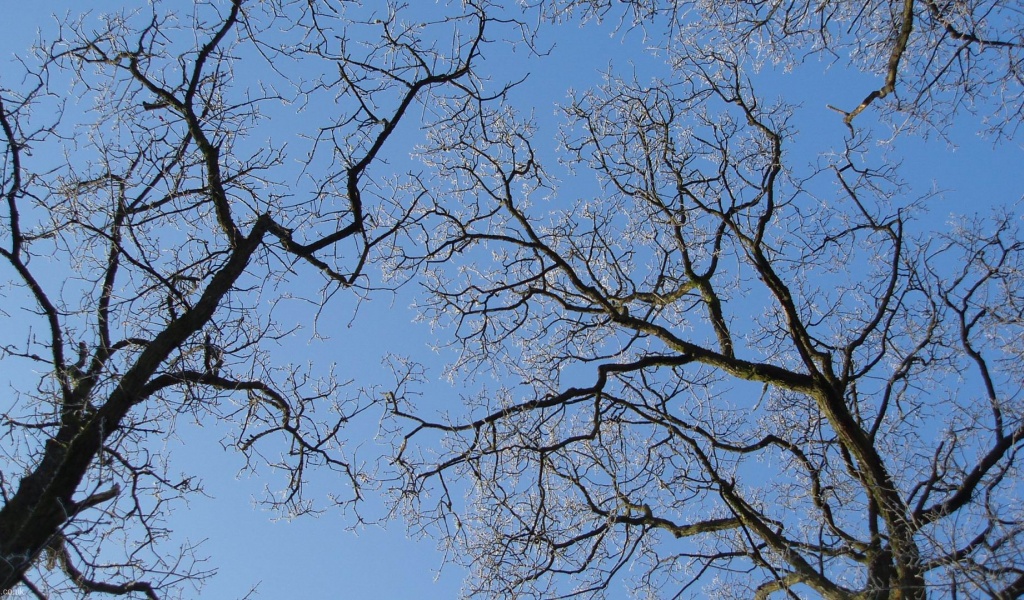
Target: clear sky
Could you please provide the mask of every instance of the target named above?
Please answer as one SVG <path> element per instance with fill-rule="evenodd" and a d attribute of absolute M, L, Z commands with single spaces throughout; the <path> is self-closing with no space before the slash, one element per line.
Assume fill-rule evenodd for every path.
<path fill-rule="evenodd" d="M 464 571 L 452 566 L 437 574 L 445 558 L 431 539 L 414 539 L 399 519 L 384 528 L 375 525 L 355 526 L 353 515 L 327 508 L 321 516 L 282 520 L 254 505 L 250 498 L 261 495 L 267 482 L 257 474 L 240 473 L 241 458 L 221 448 L 216 426 L 181 431 L 178 439 L 159 441 L 182 467 L 200 466 L 208 498 L 197 497 L 173 515 L 170 524 L 178 540 L 202 541 L 196 552 L 209 556 L 208 565 L 220 573 L 208 581 L 202 595 L 207 598 L 241 598 L 258 583 L 258 598 L 291 598 L 444 599 L 456 597 Z M 327 341 L 312 342 L 310 326 L 284 341 L 293 361 L 333 359 L 342 379 L 353 378 L 357 387 L 387 381 L 380 360 L 384 353 L 398 349 L 428 362 L 433 383 L 425 391 L 423 405 L 441 407 L 457 402 L 458 390 L 439 380 L 446 354 L 428 350 L 445 332 L 433 332 L 424 324 L 413 323 L 416 315 L 409 307 L 417 291 L 411 286 L 395 296 L 380 294 L 357 308 L 351 300 L 341 299 L 332 305 L 336 312 L 318 324 Z M 556 103 L 564 99 L 569 88 L 583 89 L 601 82 L 601 73 L 610 67 L 643 78 L 660 71 L 662 59 L 649 53 L 640 31 L 615 33 L 610 26 L 567 24 L 546 27 L 540 45 L 552 45 L 552 53 L 543 57 L 496 52 L 482 66 L 497 80 L 531 76 L 511 97 L 521 111 L 535 111 L 543 138 L 553 140 Z M 939 179 L 945 192 L 932 202 L 931 218 L 941 223 L 951 214 L 1020 200 L 1024 155 L 1020 142 L 999 145 L 975 135 L 979 122 L 967 114 L 951 131 L 951 144 L 938 138 L 904 137 L 898 142 L 912 188 L 924 194 Z M 802 99 L 792 151 L 814 162 L 814 153 L 841 142 L 846 127 L 827 104 L 855 106 L 878 80 L 813 62 L 793 73 L 765 72 L 759 75 L 765 86 L 790 99 L 796 94 Z M 0 26 L 0 76 L 4 78 L 9 60 L 32 42 L 38 30 L 47 38 L 54 24 L 49 14 L 80 11 L 87 5 L 95 12 L 126 6 L 124 2 L 1 2 L 4 24 Z M 352 443 L 360 445 L 367 456 L 373 456 L 377 423 L 370 417 L 350 428 Z M 313 474 L 313 489 L 329 490 L 333 484 L 325 476 Z M 0 362 L 0 380 L 14 377 L 12 360 Z M 380 514 L 379 499 L 370 495 L 367 514 Z M 571 202 L 573 191 L 565 190 L 562 199 Z M 859 118 L 873 119 L 870 111 Z"/>

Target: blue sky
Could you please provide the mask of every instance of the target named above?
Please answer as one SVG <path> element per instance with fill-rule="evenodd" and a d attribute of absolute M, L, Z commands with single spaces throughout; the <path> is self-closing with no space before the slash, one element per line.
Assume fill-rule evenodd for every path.
<path fill-rule="evenodd" d="M 253 474 L 241 472 L 241 459 L 218 444 L 222 434 L 215 423 L 181 430 L 178 439 L 158 440 L 183 470 L 198 464 L 209 498 L 196 497 L 171 516 L 176 540 L 203 541 L 196 552 L 210 556 L 207 564 L 220 572 L 206 583 L 204 598 L 243 597 L 251 586 L 258 584 L 258 598 L 397 598 L 442 599 L 456 597 L 464 572 L 451 564 L 438 574 L 444 559 L 434 540 L 411 538 L 400 520 L 385 527 L 356 525 L 352 516 L 327 507 L 322 516 L 284 520 L 253 505 L 251 498 L 263 494 L 265 469 Z M 296 362 L 329 358 L 338 364 L 339 377 L 366 387 L 388 380 L 380 360 L 386 352 L 399 350 L 427 362 L 432 383 L 424 391 L 423 406 L 429 409 L 453 406 L 460 392 L 439 379 L 448 355 L 428 350 L 446 335 L 414 321 L 417 314 L 408 308 L 417 295 L 412 285 L 394 295 L 380 294 L 359 305 L 349 296 L 333 301 L 331 318 L 319 321 L 318 332 L 326 341 L 313 341 L 308 312 L 295 312 L 307 326 L 287 339 L 279 354 Z M 580 90 L 599 83 L 608 68 L 624 73 L 636 72 L 641 80 L 662 70 L 661 60 L 647 52 L 641 32 L 615 32 L 611 26 L 566 24 L 546 28 L 539 45 L 553 45 L 551 54 L 540 58 L 495 51 L 481 67 L 498 81 L 531 75 L 510 97 L 523 112 L 535 112 L 543 141 L 554 140 L 556 104 L 564 99 L 570 87 Z M 965 114 L 950 132 L 950 143 L 936 137 L 904 136 L 896 142 L 911 188 L 922 194 L 938 184 L 945 192 L 930 202 L 929 226 L 940 226 L 950 214 L 1017 202 L 1021 198 L 1024 152 L 1019 142 L 997 145 L 976 135 L 977 118 Z M 854 106 L 877 82 L 877 78 L 851 73 L 812 60 L 793 73 L 765 72 L 757 77 L 770 92 L 802 98 L 803 106 L 796 118 L 798 134 L 791 144 L 795 164 L 814 162 L 816 153 L 841 142 L 846 128 L 827 104 Z M 85 3 L 65 2 L 16 3 L 3 0 L 5 22 L 0 40 L 0 76 L 7 72 L 7 61 L 33 41 L 37 28 L 46 38 L 53 22 L 49 14 L 80 10 Z M 350 428 L 350 439 L 368 456 L 374 456 L 377 421 L 368 418 Z M 413 130 L 392 145 L 396 164 L 410 152 L 401 146 L 417 139 Z M 331 490 L 330 474 L 313 475 L 313 489 Z M 91 2 L 94 11 L 123 7 L 125 3 Z M 381 515 L 378 497 L 369 496 L 368 515 Z M 0 377 L 14 378 L 9 360 L 0 364 Z M 863 123 L 876 118 L 871 109 L 859 117 Z M 561 200 L 583 191 L 564 190 Z M 319 281 L 312 281 L 309 290 L 318 290 Z M 274 134 L 287 138 L 285 129 Z"/>

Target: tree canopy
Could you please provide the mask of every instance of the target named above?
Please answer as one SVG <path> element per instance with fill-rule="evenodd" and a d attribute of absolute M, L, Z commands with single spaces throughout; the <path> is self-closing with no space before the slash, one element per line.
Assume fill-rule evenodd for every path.
<path fill-rule="evenodd" d="M 681 0 L 538 0 L 514 6 L 484 0 L 421 6 L 235 0 L 185 6 L 166 2 L 101 17 L 66 17 L 0 85 L 4 205 L 0 235 L 7 327 L 0 353 L 13 392 L 4 407 L 0 488 L 0 590 L 23 588 L 39 597 L 99 593 L 155 598 L 185 594 L 209 575 L 172 533 L 177 501 L 202 491 L 190 475 L 177 475 L 154 444 L 204 422 L 227 423 L 230 447 L 285 476 L 270 505 L 294 517 L 315 507 L 307 485 L 312 470 L 337 474 L 325 500 L 344 506 L 382 501 L 471 569 L 466 595 L 503 598 L 604 597 L 624 588 L 635 597 L 1012 598 L 1024 596 L 1024 483 L 1017 458 L 1024 445 L 1024 244 L 1019 229 L 1020 176 L 1006 172 L 979 172 L 1013 190 L 979 214 L 967 188 L 958 215 L 929 213 L 945 184 L 921 190 L 906 177 L 900 152 L 921 139 L 942 154 L 967 130 L 1012 153 L 1024 109 L 1024 14 L 1009 2 L 688 2 Z M 331 317 L 337 297 L 396 294 L 399 287 L 445 351 L 456 392 L 438 393 L 427 353 L 396 341 L 388 387 L 349 385 L 326 359 L 296 365 L 276 348 L 297 327 Z M 611 33 L 632 61 L 610 65 L 601 85 L 567 92 L 554 124 L 530 98 L 536 75 L 514 65 L 553 66 L 559 30 L 578 26 Z M 832 87 L 827 110 L 839 133 L 804 132 L 808 80 Z M 390 444 L 378 456 L 353 456 L 361 419 L 380 424 L 372 434 Z M 313 308 L 293 317 L 294 302 Z"/>

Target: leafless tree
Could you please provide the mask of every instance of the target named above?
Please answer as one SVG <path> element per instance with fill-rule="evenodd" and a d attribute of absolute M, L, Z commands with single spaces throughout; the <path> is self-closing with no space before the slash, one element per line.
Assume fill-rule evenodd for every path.
<path fill-rule="evenodd" d="M 481 2 L 441 7 L 431 19 L 405 19 L 397 7 L 362 7 L 346 2 L 233 2 L 147 6 L 134 12 L 63 20 L 56 40 L 40 44 L 20 75 L 5 66 L 0 93 L 3 206 L 1 231 L 5 322 L 0 358 L 13 376 L 3 409 L 0 472 L 0 594 L 21 586 L 38 596 L 102 593 L 151 597 L 174 594 L 208 575 L 188 547 L 175 548 L 166 517 L 177 500 L 200 490 L 197 480 L 158 449 L 183 421 L 234 424 L 233 442 L 249 461 L 264 461 L 286 473 L 286 489 L 270 501 L 293 515 L 310 508 L 302 489 L 307 470 L 315 466 L 340 473 L 339 502 L 359 499 L 361 480 L 343 448 L 345 423 L 366 401 L 345 388 L 325 366 L 293 367 L 272 362 L 273 341 L 289 330 L 273 308 L 279 299 L 299 295 L 322 305 L 340 289 L 367 289 L 365 270 L 382 243 L 394 237 L 416 218 L 416 198 L 382 161 L 399 127 L 419 118 L 423 127 L 442 127 L 447 116 L 422 103 L 443 104 L 456 114 L 458 102 L 480 101 L 473 70 L 489 21 Z M 265 125 L 270 117 L 295 120 L 295 137 L 267 139 Z"/>
<path fill-rule="evenodd" d="M 875 152 L 870 127 L 853 127 L 834 153 L 824 149 L 813 169 L 789 161 L 793 107 L 759 97 L 752 74 L 763 57 L 747 54 L 756 39 L 790 55 L 852 47 L 869 57 L 889 55 L 883 88 L 840 118 L 855 126 L 864 110 L 922 110 L 934 124 L 952 119 L 970 96 L 1015 90 L 1000 100 L 1008 136 L 1020 114 L 1019 9 L 1009 3 L 701 3 L 692 7 L 721 37 L 689 44 L 680 15 L 664 43 L 644 40 L 675 58 L 672 75 L 649 83 L 610 76 L 606 85 L 570 98 L 560 141 L 566 168 L 556 172 L 530 121 L 509 108 L 482 108 L 436 133 L 429 158 L 450 184 L 433 194 L 427 252 L 403 257 L 410 267 L 428 264 L 426 315 L 450 329 L 459 353 L 452 374 L 495 373 L 498 384 L 479 382 L 460 399 L 466 410 L 438 418 L 413 402 L 421 373 L 413 363 L 397 363 L 401 386 L 391 399 L 401 506 L 449 539 L 472 571 L 468 592 L 486 597 L 601 597 L 617 579 L 626 578 L 637 597 L 1014 598 L 1024 595 L 1024 488 L 1019 455 L 1024 448 L 1024 246 L 1011 205 L 990 218 L 967 216 L 939 230 L 925 227 L 924 200 L 901 181 L 898 166 Z M 971 62 L 992 52 L 1012 59 L 998 72 Z M 681 3 L 626 2 L 631 7 L 680 11 Z M 572 4 L 604 12 L 610 2 L 554 2 L 548 8 Z M 903 89 L 912 102 L 873 103 Z"/>

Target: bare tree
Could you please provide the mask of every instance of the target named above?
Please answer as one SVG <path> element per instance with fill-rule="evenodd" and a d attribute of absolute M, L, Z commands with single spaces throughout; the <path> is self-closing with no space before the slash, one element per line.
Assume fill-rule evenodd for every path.
<path fill-rule="evenodd" d="M 610 76 L 606 85 L 570 98 L 560 141 L 567 167 L 556 177 L 531 123 L 509 108 L 482 109 L 436 134 L 430 159 L 451 184 L 434 195 L 428 252 L 404 257 L 409 265 L 429 264 L 427 316 L 451 329 L 459 353 L 452 373 L 494 372 L 499 383 L 464 392 L 465 411 L 438 419 L 413 404 L 419 371 L 404 362 L 392 407 L 398 464 L 404 471 L 398 497 L 423 526 L 438 528 L 473 569 L 468 592 L 486 597 L 601 597 L 618 578 L 627 578 L 637 597 L 1014 598 L 1024 595 L 1024 516 L 1019 455 L 1024 447 L 1024 278 L 1024 244 L 1011 206 L 991 218 L 965 217 L 940 231 L 921 229 L 924 199 L 901 181 L 897 165 L 875 154 L 869 129 L 856 129 L 809 169 L 789 161 L 792 106 L 759 98 L 751 74 L 761 57 L 746 54 L 757 35 L 797 56 L 817 43 L 878 54 L 878 46 L 892 49 L 885 87 L 840 118 L 849 123 L 875 100 L 904 88 L 936 124 L 952 118 L 967 96 L 940 90 L 945 83 L 972 81 L 970 95 L 1016 89 L 998 108 L 1019 115 L 1020 71 L 1013 61 L 1004 73 L 968 71 L 966 59 L 992 50 L 1019 61 L 1019 13 L 1009 4 L 789 3 L 716 3 L 705 23 L 734 26 L 737 36 L 689 44 L 669 26 L 670 41 L 645 40 L 674 58 L 672 76 L 647 83 Z M 932 29 L 878 38 L 860 28 L 893 22 L 886 8 L 897 5 Z M 1011 21 L 992 20 L 1013 42 L 984 44 L 980 22 L 998 13 Z M 596 176 L 600 188 L 590 197 L 582 183 L 585 174 Z M 976 29 L 942 16 L 960 10 Z M 851 35 L 833 41 L 831 31 L 850 25 Z M 917 70 L 901 67 L 913 45 Z M 571 3 L 609 11 L 608 3 L 578 3 Z M 451 268 L 458 255 L 474 267 Z"/>
<path fill-rule="evenodd" d="M 176 501 L 200 487 L 187 472 L 178 477 L 157 446 L 185 418 L 203 423 L 234 423 L 234 443 L 249 461 L 264 461 L 286 473 L 286 489 L 270 501 L 294 515 L 310 508 L 302 484 L 314 465 L 340 473 L 340 503 L 360 498 L 360 478 L 343 449 L 344 423 L 364 408 L 364 399 L 342 387 L 326 366 L 275 366 L 272 343 L 290 327 L 272 308 L 279 298 L 299 294 L 322 305 L 341 288 L 368 289 L 364 272 L 380 246 L 415 221 L 417 201 L 395 174 L 379 166 L 399 126 L 422 116 L 423 127 L 444 127 L 445 115 L 421 104 L 425 97 L 454 109 L 459 102 L 480 100 L 472 70 L 489 20 L 480 2 L 440 8 L 431 20 L 405 20 L 397 8 L 364 9 L 349 3 L 232 1 L 194 4 L 181 14 L 159 4 L 123 14 L 65 20 L 55 41 L 40 45 L 21 78 L 5 68 L 0 104 L 4 209 L 1 228 L 6 326 L 0 354 L 6 369 L 17 369 L 3 414 L 3 457 L 0 466 L 0 594 L 22 585 L 36 595 L 101 593 L 150 597 L 176 593 L 208 575 L 192 558 L 192 548 L 175 548 L 165 519 Z M 268 140 L 263 127 L 269 117 L 296 119 L 295 138 Z"/>
<path fill-rule="evenodd" d="M 1024 596 L 1022 485 L 1022 243 L 1011 207 L 987 220 L 968 216 L 940 232 L 917 229 L 927 194 L 912 195 L 893 164 L 875 155 L 868 113 L 942 130 L 975 109 L 987 109 L 989 132 L 1012 138 L 1022 113 L 1021 10 L 1008 2 L 724 2 L 565 0 L 527 2 L 555 21 L 576 11 L 646 29 L 648 44 L 668 56 L 673 73 L 651 83 L 611 76 L 605 86 L 570 98 L 559 142 L 567 169 L 558 169 L 502 86 L 489 92 L 476 70 L 493 30 L 509 26 L 530 42 L 533 33 L 485 1 L 438 6 L 428 19 L 414 6 L 373 9 L 358 2 L 238 1 L 202 3 L 185 15 L 157 7 L 105 18 L 96 30 L 84 20 L 67 20 L 22 78 L 2 80 L 0 109 L 4 148 L 2 249 L 8 321 L 0 358 L 22 370 L 5 411 L 0 486 L 0 592 L 22 585 L 39 597 L 64 593 L 157 596 L 175 593 L 208 575 L 169 534 L 167 517 L 177 500 L 201 490 L 153 447 L 187 420 L 233 424 L 232 441 L 247 459 L 283 470 L 287 488 L 270 502 L 294 515 L 311 509 L 302 484 L 313 466 L 337 471 L 351 503 L 361 498 L 365 479 L 344 449 L 345 422 L 381 399 L 392 416 L 399 499 L 417 524 L 435 527 L 473 569 L 468 592 L 497 597 L 599 596 L 624 576 L 638 596 L 900 598 Z M 322 310 L 340 288 L 368 292 L 374 262 L 400 277 L 425 274 L 424 316 L 449 326 L 460 354 L 452 373 L 494 372 L 499 385 L 469 387 L 449 419 L 434 418 L 411 405 L 424 374 L 413 361 L 395 361 L 398 383 L 382 399 L 348 391 L 325 366 L 293 367 L 274 362 L 273 342 L 290 327 L 271 307 L 297 292 Z M 752 73 L 822 55 L 879 76 L 878 87 L 835 102 L 850 135 L 808 170 L 789 157 L 792 106 L 760 97 Z M 400 127 L 422 114 L 424 172 L 402 178 L 385 165 Z M 293 119 L 296 139 L 266 141 L 266 120 Z M 594 194 L 570 192 L 589 174 L 600 184 Z M 535 206 L 558 193 L 571 205 Z M 297 173 L 290 149 L 305 140 Z"/>

